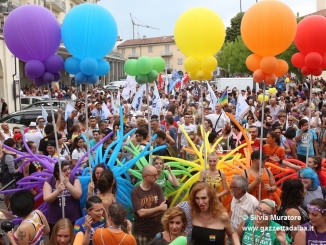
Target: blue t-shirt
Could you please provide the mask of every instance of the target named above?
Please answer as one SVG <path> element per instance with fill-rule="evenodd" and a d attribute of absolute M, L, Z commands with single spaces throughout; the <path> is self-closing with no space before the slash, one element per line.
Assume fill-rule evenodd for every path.
<path fill-rule="evenodd" d="M 74 232 L 75 236 L 78 232 L 82 231 L 85 235 L 86 230 L 85 221 L 86 216 L 84 216 L 76 221 L 74 225 Z M 92 245 L 92 238 L 94 234 L 96 229 L 98 228 L 102 228 L 104 227 L 106 222 L 104 217 L 102 217 L 100 221 L 98 221 L 95 223 L 91 225 L 90 238 L 90 243 L 88 244 Z"/>
<path fill-rule="evenodd" d="M 314 130 L 310 129 L 310 133 L 308 135 L 308 131 L 303 133 L 300 140 L 297 144 L 297 154 L 302 155 L 306 155 L 307 149 L 307 147 L 309 147 L 309 151 L 308 155 L 311 156 L 315 155 L 314 150 L 313 144 L 314 140 L 317 140 L 317 136 Z M 301 130 L 302 129 L 298 129 L 296 132 L 296 136 L 298 136 Z"/>

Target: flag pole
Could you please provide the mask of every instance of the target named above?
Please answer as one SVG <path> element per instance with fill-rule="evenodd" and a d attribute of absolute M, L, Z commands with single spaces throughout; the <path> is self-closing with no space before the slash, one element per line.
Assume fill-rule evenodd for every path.
<path fill-rule="evenodd" d="M 306 167 L 308 167 L 308 161 L 310 145 L 310 139 L 311 141 L 310 133 L 311 125 L 309 120 L 308 121 L 308 137 L 309 143 L 307 147 L 306 156 Z M 309 93 L 310 91 L 309 100 L 309 118 L 310 120 L 311 118 L 311 113 L 312 107 L 311 109 L 312 99 L 312 89 L 313 85 L 312 81 L 313 77 L 311 74 L 310 83 L 310 89 Z M 315 148 L 316 152 L 320 150 Z M 316 118 L 317 122 L 318 124 L 318 118 Z"/>
<path fill-rule="evenodd" d="M 150 146 L 149 163 L 151 166 L 152 162 L 152 139 L 151 130 L 150 121 L 151 117 L 149 107 L 149 87 L 150 89 L 149 83 L 146 83 L 146 91 L 147 103 L 148 119 L 148 133 Z"/>
<path fill-rule="evenodd" d="M 90 148 L 89 131 L 89 126 L 88 111 L 88 107 L 87 94 L 89 85 L 87 82 L 85 85 L 85 94 L 86 92 L 85 105 L 86 125 L 86 129 L 87 147 L 88 159 L 90 175 L 90 182 L 92 182 L 92 170 L 91 157 Z M 94 189 L 93 191 L 93 196 L 94 194 Z M 102 109 L 101 111 L 103 111 Z"/>
<path fill-rule="evenodd" d="M 61 185 L 63 182 L 63 178 L 62 174 L 61 163 L 59 155 L 60 151 L 58 143 L 58 137 L 56 127 L 56 121 L 54 115 L 54 110 L 52 101 L 51 88 L 49 83 L 48 86 L 48 90 L 50 94 L 49 98 L 51 107 L 52 121 L 53 126 L 56 145 L 57 154 L 58 158 L 57 157 L 59 167 L 60 183 Z M 65 218 L 65 201 L 64 190 L 61 194 L 61 200 L 62 214 L 62 218 Z"/>
<path fill-rule="evenodd" d="M 204 163 L 205 173 L 207 170 L 207 149 L 206 138 L 206 134 L 204 126 L 204 110 L 203 101 L 204 103 L 203 96 L 204 86 L 204 82 L 202 79 L 201 84 L 201 103 L 202 107 L 201 114 L 202 119 L 201 121 L 202 127 L 202 132 L 204 143 Z M 205 175 L 205 183 L 206 181 L 206 173 Z"/>
<path fill-rule="evenodd" d="M 263 151 L 262 153 L 263 145 L 263 135 L 264 125 L 263 127 L 264 119 L 265 99 L 265 94 L 266 84 L 267 83 L 263 82 L 263 93 L 262 110 L 261 125 L 261 129 L 260 146 L 260 151 L 259 168 L 259 177 L 262 173 L 262 157 Z M 260 181 L 259 188 L 259 200 L 257 201 L 261 201 L 261 190 L 262 186 Z"/>

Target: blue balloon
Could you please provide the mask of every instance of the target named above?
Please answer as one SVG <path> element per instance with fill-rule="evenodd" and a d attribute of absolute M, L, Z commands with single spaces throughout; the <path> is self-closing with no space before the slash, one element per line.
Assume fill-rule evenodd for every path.
<path fill-rule="evenodd" d="M 75 76 L 75 80 L 77 84 L 84 84 L 86 82 L 87 78 L 88 77 L 81 72 L 77 73 Z"/>
<path fill-rule="evenodd" d="M 77 58 L 73 57 L 69 57 L 71 58 L 66 59 L 64 65 L 65 70 L 70 74 L 76 74 L 80 72 L 80 63 L 81 61 Z"/>
<path fill-rule="evenodd" d="M 87 76 L 87 82 L 91 84 L 95 84 L 98 80 L 98 76 L 94 75 L 91 75 Z"/>
<path fill-rule="evenodd" d="M 91 57 L 95 59 L 101 59 L 111 51 L 116 43 L 118 32 L 116 21 L 110 12 L 105 8 L 96 4 L 85 3 L 72 8 L 66 15 L 63 21 L 61 28 L 62 41 L 69 52 L 79 59 L 82 59 L 87 57 Z"/>
<path fill-rule="evenodd" d="M 80 63 L 80 68 L 81 72 L 85 74 L 86 75 L 94 75 L 98 68 L 98 64 L 96 60 L 94 58 L 88 57 L 83 59 L 82 59 Z"/>
<path fill-rule="evenodd" d="M 110 68 L 109 62 L 103 59 L 99 59 L 101 60 L 97 60 L 98 64 L 98 68 L 96 72 L 96 75 L 99 76 L 103 76 L 107 74 L 109 72 Z"/>

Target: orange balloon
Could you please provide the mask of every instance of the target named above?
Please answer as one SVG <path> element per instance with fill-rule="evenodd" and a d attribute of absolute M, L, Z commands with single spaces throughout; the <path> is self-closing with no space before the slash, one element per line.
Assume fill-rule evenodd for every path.
<path fill-rule="evenodd" d="M 288 71 L 289 67 L 287 62 L 281 59 L 278 59 L 278 65 L 276 71 L 273 73 L 278 77 L 285 75 Z"/>
<path fill-rule="evenodd" d="M 275 83 L 276 79 L 276 75 L 273 73 L 271 74 L 266 74 L 265 78 L 264 82 L 265 80 L 266 85 L 271 85 Z"/>
<path fill-rule="evenodd" d="M 80 232 L 78 232 L 75 237 L 73 245 L 82 245 L 83 243 L 84 237 L 84 233 Z"/>
<path fill-rule="evenodd" d="M 246 65 L 250 71 L 254 72 L 255 71 L 258 69 L 260 69 L 260 62 L 262 58 L 262 57 L 258 56 L 260 55 L 254 54 L 252 54 L 248 56 L 246 60 Z"/>
<path fill-rule="evenodd" d="M 277 59 L 273 56 L 266 56 L 268 57 L 263 57 L 260 63 L 260 68 L 264 73 L 269 74 L 274 73 L 277 68 L 278 64 L 278 63 Z"/>
<path fill-rule="evenodd" d="M 260 69 L 256 69 L 258 70 L 254 71 L 253 75 L 253 79 L 254 81 L 259 83 L 263 82 L 266 74 Z"/>
<path fill-rule="evenodd" d="M 249 49 L 254 53 L 261 56 L 274 56 L 283 52 L 290 46 L 294 39 L 296 33 L 297 25 L 296 18 L 292 10 L 285 4 L 279 1 L 271 0 L 264 0 L 266 1 L 261 1 L 255 4 L 247 10 L 243 17 L 241 24 L 241 35 L 244 42 Z"/>

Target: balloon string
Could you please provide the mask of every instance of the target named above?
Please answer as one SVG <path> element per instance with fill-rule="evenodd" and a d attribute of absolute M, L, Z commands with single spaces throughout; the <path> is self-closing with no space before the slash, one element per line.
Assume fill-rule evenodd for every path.
<path fill-rule="evenodd" d="M 152 163 L 152 138 L 150 122 L 151 118 L 149 107 L 149 85 L 150 84 L 146 83 L 146 91 L 147 103 L 148 119 L 147 117 L 148 121 L 148 132 L 150 147 L 149 162 L 148 160 L 150 166 Z"/>
<path fill-rule="evenodd" d="M 261 165 L 262 163 L 262 157 L 263 151 L 262 153 L 263 145 L 263 137 L 264 125 L 264 120 L 265 112 L 264 114 L 265 102 L 265 94 L 266 84 L 267 83 L 263 82 L 263 94 L 262 109 L 261 126 L 261 132 L 260 143 L 260 147 L 259 170 L 259 176 L 261 175 L 262 171 Z M 259 201 L 261 201 L 261 190 L 262 186 L 260 181 L 259 188 Z"/>
<path fill-rule="evenodd" d="M 56 127 L 56 121 L 54 115 L 54 110 L 52 101 L 52 97 L 50 84 L 48 84 L 48 90 L 50 94 L 49 98 L 50 102 L 52 118 L 52 122 L 54 130 L 54 134 L 56 143 L 57 155 L 59 167 L 60 183 L 61 185 L 63 182 L 62 173 L 60 155 L 59 157 L 60 151 L 58 141 L 58 137 Z M 61 204 L 62 208 L 62 218 L 65 218 L 65 211 L 64 207 L 65 205 L 65 201 L 64 192 L 62 192 Z M 59 107 L 60 109 L 60 105 L 59 103 Z"/>

